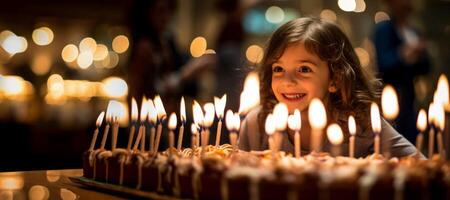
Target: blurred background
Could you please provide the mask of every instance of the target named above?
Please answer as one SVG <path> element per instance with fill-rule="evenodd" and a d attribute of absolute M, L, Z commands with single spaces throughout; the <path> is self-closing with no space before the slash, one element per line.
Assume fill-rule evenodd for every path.
<path fill-rule="evenodd" d="M 420 41 L 429 61 L 427 70 L 413 78 L 414 95 L 414 108 L 426 108 L 432 96 L 437 78 L 441 73 L 450 74 L 450 0 L 444 0 L 275 0 L 154 0 L 142 1 L 136 0 L 58 1 L 54 0 L 24 1 L 1 1 L 0 12 L 0 146 L 2 153 L 0 161 L 0 171 L 70 168 L 81 168 L 81 153 L 87 149 L 95 127 L 95 121 L 99 113 L 106 109 L 108 100 L 113 99 L 123 102 L 123 106 L 128 112 L 131 96 L 139 102 L 144 94 L 150 98 L 159 93 L 168 111 L 178 111 L 180 97 L 184 95 L 189 114 L 193 98 L 203 103 L 213 101 L 213 96 L 228 95 L 227 107 L 237 111 L 243 79 L 248 72 L 260 62 L 267 39 L 276 28 L 294 18 L 309 16 L 320 17 L 337 23 L 350 38 L 363 67 L 376 74 L 380 71 L 377 60 L 377 46 L 375 41 L 379 24 L 404 17 L 408 25 L 415 30 L 412 38 Z M 399 2 L 411 9 L 409 15 L 397 17 L 392 2 Z M 121 119 L 121 133 L 128 133 L 129 116 Z"/>

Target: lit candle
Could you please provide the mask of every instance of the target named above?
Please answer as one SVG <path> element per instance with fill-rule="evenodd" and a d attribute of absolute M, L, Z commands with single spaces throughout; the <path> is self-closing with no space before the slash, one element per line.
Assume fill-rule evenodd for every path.
<path fill-rule="evenodd" d="M 326 111 L 324 106 L 321 100 L 317 98 L 314 98 L 311 102 L 309 106 L 308 113 L 309 122 L 311 126 L 312 130 L 311 137 L 311 147 L 312 152 L 320 153 L 321 149 L 322 137 L 322 131 L 325 127 L 327 123 Z"/>
<path fill-rule="evenodd" d="M 227 97 L 225 93 L 220 100 L 218 97 L 214 97 L 214 104 L 218 121 L 216 136 L 216 140 L 215 145 L 217 148 L 220 144 L 221 135 L 222 123 L 223 116 L 226 103 L 226 99 Z"/>
<path fill-rule="evenodd" d="M 155 127 L 157 126 L 157 111 L 155 107 L 152 99 L 150 99 L 147 101 L 148 105 L 148 120 L 151 126 L 149 143 L 150 149 L 150 153 L 154 153 L 155 151 L 155 137 L 156 131 Z"/>
<path fill-rule="evenodd" d="M 445 114 L 445 121 L 446 121 L 443 134 L 443 139 L 445 142 L 444 147 L 445 145 L 444 152 L 450 152 L 450 123 L 447 122 L 450 121 L 450 102 L 449 89 L 449 85 L 448 80 L 445 74 L 441 74 L 439 78 L 438 83 L 437 89 L 439 94 L 439 99 L 440 103 L 444 106 Z"/>
<path fill-rule="evenodd" d="M 341 149 L 341 145 L 343 141 L 343 135 L 341 127 L 337 124 L 332 124 L 328 126 L 327 131 L 327 135 L 329 140 L 332 145 L 331 152 L 332 155 L 336 157 L 340 155 Z"/>
<path fill-rule="evenodd" d="M 422 108 L 419 112 L 417 122 L 417 128 L 419 131 L 419 133 L 416 139 L 416 146 L 417 152 L 416 157 L 420 157 L 421 149 L 422 151 L 423 137 L 423 131 L 424 133 L 427 127 L 427 115 L 425 110 L 423 109 Z"/>
<path fill-rule="evenodd" d="M 181 122 L 179 132 L 178 138 L 177 149 L 179 151 L 181 151 L 182 144 L 184 131 L 184 126 L 186 122 L 186 115 L 185 102 L 184 97 L 181 98 L 180 107 L 180 120 Z"/>
<path fill-rule="evenodd" d="M 272 114 L 268 114 L 268 115 L 265 122 L 265 129 L 266 133 L 269 137 L 268 136 L 268 141 L 269 149 L 271 150 L 272 156 L 273 161 L 275 161 L 276 150 L 274 146 L 274 142 L 273 135 L 275 132 L 274 118 Z"/>
<path fill-rule="evenodd" d="M 434 138 L 435 136 L 434 129 L 433 125 L 435 116 L 435 106 L 433 102 L 431 104 L 430 102 L 428 113 L 428 122 L 430 125 L 429 131 L 429 135 L 428 142 L 429 140 L 428 147 L 428 158 L 431 159 L 434 153 Z"/>
<path fill-rule="evenodd" d="M 90 146 L 89 151 L 92 151 L 94 149 L 97 138 L 98 137 L 99 127 L 101 127 L 101 126 L 105 113 L 103 110 L 99 115 L 96 121 L 96 128 L 93 135 L 93 138 L 92 138 Z"/>
<path fill-rule="evenodd" d="M 191 125 L 191 148 L 194 152 L 195 150 L 196 149 L 198 145 L 197 144 L 197 138 L 196 140 L 198 133 L 198 128 L 193 122 Z"/>
<path fill-rule="evenodd" d="M 135 123 L 137 122 L 138 116 L 138 110 L 137 103 L 135 99 L 136 98 L 132 98 L 131 105 L 132 105 L 131 120 L 130 126 L 130 130 L 127 147 L 127 150 L 130 150 L 131 148 L 132 142 L 134 138 L 135 130 Z"/>
<path fill-rule="evenodd" d="M 442 133 L 445 127 L 445 113 L 443 105 L 442 104 L 440 105 L 435 105 L 435 126 L 437 129 L 438 150 L 440 157 L 441 160 L 445 160 L 446 158 L 444 148 L 443 138 Z"/>
<path fill-rule="evenodd" d="M 118 136 L 119 120 L 121 118 L 122 118 L 124 113 L 123 112 L 121 105 L 118 101 L 113 100 L 111 103 L 112 112 L 111 112 L 113 128 L 112 141 L 112 151 L 114 151 L 116 149 Z"/>
<path fill-rule="evenodd" d="M 349 142 L 349 156 L 353 158 L 354 156 L 355 143 L 356 125 L 355 118 L 351 115 L 350 114 L 348 121 L 348 126 L 350 135 Z"/>
<path fill-rule="evenodd" d="M 215 113 L 215 108 L 213 103 L 206 103 L 204 106 L 205 113 L 204 118 L 203 124 L 204 128 L 204 143 L 202 142 L 203 149 L 207 150 L 206 149 L 206 146 L 209 145 L 210 130 L 209 130 L 212 125 L 214 121 Z"/>
<path fill-rule="evenodd" d="M 288 124 L 289 128 L 295 132 L 294 136 L 295 152 L 295 156 L 296 158 L 300 158 L 301 154 L 301 138 L 299 132 L 301 128 L 301 118 L 300 111 L 297 109 L 295 109 L 294 114 L 289 116 L 288 119 Z"/>
<path fill-rule="evenodd" d="M 383 90 L 382 93 L 381 101 L 383 113 L 383 115 L 387 120 L 394 121 L 398 115 L 399 111 L 399 105 L 397 95 L 395 89 L 390 85 L 386 85 Z M 383 152 L 386 157 L 390 157 L 390 148 L 385 148 L 386 152 Z M 390 142 L 388 141 L 387 140 L 385 145 L 388 147 L 392 145 L 387 142 Z"/>
<path fill-rule="evenodd" d="M 104 150 L 103 149 L 105 148 L 106 142 L 108 136 L 109 128 L 110 130 L 111 118 L 112 118 L 111 113 L 111 101 L 109 101 L 108 104 L 106 114 L 106 125 L 104 131 L 104 133 L 102 139 L 100 149 Z"/>
<path fill-rule="evenodd" d="M 175 113 L 171 113 L 171 114 L 169 118 L 168 126 L 169 130 L 169 138 L 168 136 L 169 144 L 169 150 L 171 151 L 170 149 L 174 148 L 174 132 L 176 128 L 177 124 L 177 117 Z"/>
<path fill-rule="evenodd" d="M 274 138 L 276 152 L 277 151 L 281 150 L 280 149 L 283 138 L 282 134 L 285 130 L 287 126 L 288 115 L 289 115 L 287 106 L 283 103 L 279 103 L 275 105 L 273 112 L 275 127 L 276 133 L 275 131 Z"/>
<path fill-rule="evenodd" d="M 203 133 L 204 125 L 203 127 L 204 118 L 203 111 L 200 105 L 197 101 L 194 100 L 193 105 L 193 116 L 194 122 L 199 128 L 200 126 L 200 131 L 198 134 L 200 135 L 196 138 L 197 148 L 200 143 L 199 141 L 201 137 L 201 139 L 202 147 L 205 139 L 203 137 L 204 134 Z"/>
<path fill-rule="evenodd" d="M 162 128 L 162 124 L 165 119 L 167 115 L 161 99 L 159 95 L 156 95 L 154 99 L 154 104 L 157 111 L 157 119 L 158 117 L 157 124 L 158 124 L 157 127 L 156 137 L 155 144 L 154 152 L 157 152 L 159 148 L 159 145 L 161 136 Z"/>
<path fill-rule="evenodd" d="M 229 132 L 229 136 L 230 142 L 232 146 L 234 151 L 238 150 L 237 145 L 237 133 L 239 129 L 240 125 L 240 118 L 238 113 L 234 114 L 233 113 L 231 110 L 228 110 L 226 114 L 226 126 Z"/>
<path fill-rule="evenodd" d="M 374 143 L 374 147 L 375 155 L 379 155 L 380 153 L 380 140 L 381 124 L 381 120 L 380 116 L 379 109 L 376 103 L 372 102 L 371 107 L 371 113 L 370 111 L 371 117 L 371 121 L 373 133 L 375 134 Z"/>
<path fill-rule="evenodd" d="M 145 121 L 147 121 L 148 109 L 148 105 L 147 100 L 144 96 L 141 105 L 140 119 L 141 125 L 140 125 L 138 133 L 142 135 L 141 140 L 140 148 L 141 152 L 143 152 L 145 151 L 146 141 L 145 143 L 146 137 L 146 132 Z"/>

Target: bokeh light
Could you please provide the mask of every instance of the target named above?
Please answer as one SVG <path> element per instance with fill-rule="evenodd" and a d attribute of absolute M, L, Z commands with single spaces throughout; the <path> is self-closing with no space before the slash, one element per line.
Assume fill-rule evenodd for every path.
<path fill-rule="evenodd" d="M 79 51 L 82 52 L 91 52 L 92 55 L 93 51 L 94 53 L 97 46 L 97 45 L 96 41 L 92 38 L 91 37 L 87 37 L 83 39 L 82 39 L 79 45 Z"/>
<path fill-rule="evenodd" d="M 356 5 L 354 11 L 355 12 L 360 13 L 365 11 L 366 9 L 366 4 L 364 0 L 357 0 L 355 1 Z"/>
<path fill-rule="evenodd" d="M 31 62 L 31 70 L 37 75 L 44 75 L 48 73 L 52 64 L 52 60 L 50 56 L 47 54 L 43 53 L 39 53 L 34 56 Z"/>
<path fill-rule="evenodd" d="M 77 59 L 77 63 L 80 68 L 82 69 L 86 69 L 90 67 L 93 62 L 93 56 L 91 52 L 89 51 L 85 51 L 80 53 Z"/>
<path fill-rule="evenodd" d="M 35 29 L 32 34 L 32 38 L 34 42 L 38 45 L 42 46 L 50 44 L 53 41 L 54 37 L 53 31 L 50 28 L 46 27 L 41 27 L 36 29 Z"/>
<path fill-rule="evenodd" d="M 62 51 L 61 56 L 64 61 L 68 63 L 75 61 L 77 59 L 79 51 L 78 50 L 77 46 L 76 46 L 73 44 L 69 44 L 65 46 Z"/>
<path fill-rule="evenodd" d="M 262 59 L 264 54 L 262 47 L 261 47 L 257 45 L 252 45 L 248 47 L 246 51 L 246 57 L 249 62 L 253 63 L 257 63 L 261 62 Z"/>
<path fill-rule="evenodd" d="M 98 44 L 95 51 L 93 55 L 93 60 L 95 61 L 99 61 L 105 59 L 108 55 L 108 49 L 106 45 L 102 44 Z"/>
<path fill-rule="evenodd" d="M 329 21 L 336 22 L 337 18 L 336 13 L 333 11 L 329 9 L 325 9 L 321 11 L 320 16 L 321 18 Z"/>
<path fill-rule="evenodd" d="M 118 77 L 110 77 L 108 78 L 107 78 L 102 81 L 103 85 L 103 88 L 102 88 L 105 95 L 111 98 L 120 98 L 125 97 L 128 93 L 128 87 L 126 82 L 122 79 Z"/>
<path fill-rule="evenodd" d="M 370 63 L 370 56 L 368 52 L 365 49 L 358 47 L 354 49 L 359 59 L 360 63 L 362 67 L 367 67 Z"/>
<path fill-rule="evenodd" d="M 268 22 L 276 24 L 282 22 L 284 20 L 285 14 L 282 8 L 281 8 L 277 6 L 272 6 L 268 8 L 265 13 L 265 17 Z"/>
<path fill-rule="evenodd" d="M 193 57 L 198 57 L 202 56 L 205 52 L 207 48 L 207 42 L 205 38 L 203 37 L 196 37 L 191 43 L 190 48 L 190 52 Z"/>
<path fill-rule="evenodd" d="M 129 42 L 128 38 L 124 35 L 119 35 L 115 37 L 112 42 L 112 48 L 114 52 L 121 54 L 119 53 L 124 53 L 129 47 Z"/>
<path fill-rule="evenodd" d="M 390 19 L 389 15 L 385 12 L 381 11 L 378 12 L 377 11 L 374 17 L 374 19 L 375 23 L 379 23 L 383 21 L 390 20 Z"/>
<path fill-rule="evenodd" d="M 338 5 L 341 10 L 348 12 L 354 11 L 356 7 L 356 3 L 355 0 L 338 0 Z"/>

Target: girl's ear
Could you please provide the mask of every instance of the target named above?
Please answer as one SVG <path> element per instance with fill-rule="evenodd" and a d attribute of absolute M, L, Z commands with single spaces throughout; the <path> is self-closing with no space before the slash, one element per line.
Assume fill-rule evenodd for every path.
<path fill-rule="evenodd" d="M 335 93 L 337 91 L 336 82 L 335 81 L 331 81 L 329 85 L 328 90 L 330 93 Z"/>

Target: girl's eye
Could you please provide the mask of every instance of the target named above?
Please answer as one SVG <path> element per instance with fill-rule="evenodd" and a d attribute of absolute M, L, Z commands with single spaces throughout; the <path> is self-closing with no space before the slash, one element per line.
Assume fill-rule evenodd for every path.
<path fill-rule="evenodd" d="M 306 66 L 301 66 L 298 71 L 301 73 L 308 73 L 312 72 L 311 68 Z"/>
<path fill-rule="evenodd" d="M 274 68 L 273 66 L 273 72 L 282 72 L 283 70 L 283 68 L 279 66 L 275 66 Z"/>

